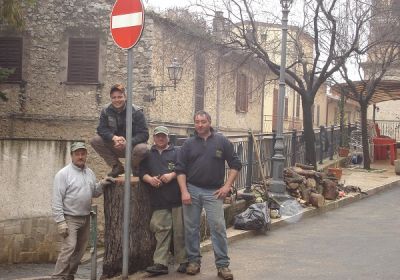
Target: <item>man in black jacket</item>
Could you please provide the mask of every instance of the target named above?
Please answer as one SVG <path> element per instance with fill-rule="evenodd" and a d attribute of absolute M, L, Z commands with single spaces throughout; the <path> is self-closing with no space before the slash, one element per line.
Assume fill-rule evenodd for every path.
<path fill-rule="evenodd" d="M 126 96 L 124 87 L 118 84 L 111 87 L 110 94 L 111 103 L 107 104 L 101 111 L 100 120 L 97 130 L 98 135 L 92 138 L 90 142 L 95 151 L 99 154 L 112 169 L 107 176 L 116 177 L 124 172 L 124 168 L 119 159 L 125 157 L 126 139 Z M 146 142 L 149 136 L 147 124 L 142 110 L 132 104 L 132 167 L 134 175 L 136 175 L 140 161 L 146 156 L 148 150 Z"/>
<path fill-rule="evenodd" d="M 174 251 L 176 262 L 180 264 L 177 271 L 181 273 L 186 273 L 187 260 L 184 242 L 184 233 L 182 209 L 181 195 L 176 178 L 175 165 L 177 161 L 178 151 L 174 146 L 169 144 L 169 132 L 167 128 L 163 126 L 159 126 L 154 129 L 154 144 L 151 149 L 147 158 L 140 163 L 140 178 L 147 184 L 150 195 L 150 201 L 153 211 L 150 226 L 151 230 L 155 233 L 155 237 L 157 241 L 156 249 L 153 256 L 154 265 L 147 268 L 146 271 L 155 275 L 164 274 L 168 274 L 168 259 L 170 244 L 173 237 Z"/>

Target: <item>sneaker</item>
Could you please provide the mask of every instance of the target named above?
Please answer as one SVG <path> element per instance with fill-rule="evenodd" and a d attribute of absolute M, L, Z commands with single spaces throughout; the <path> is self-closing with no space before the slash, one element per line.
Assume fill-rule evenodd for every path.
<path fill-rule="evenodd" d="M 230 267 L 222 267 L 218 268 L 218 277 L 219 277 L 225 280 L 233 280 L 233 275 L 230 269 L 228 268 Z"/>
<path fill-rule="evenodd" d="M 200 272 L 200 264 L 195 262 L 192 262 L 188 264 L 186 268 L 186 274 L 193 275 L 195 275 Z"/>
<path fill-rule="evenodd" d="M 123 166 L 122 163 L 118 162 L 120 163 L 115 164 L 112 168 L 111 172 L 110 172 L 106 175 L 114 178 L 115 178 L 122 174 L 124 174 L 125 171 Z"/>
<path fill-rule="evenodd" d="M 181 263 L 178 268 L 177 271 L 177 272 L 182 273 L 186 273 L 188 264 L 186 261 L 185 263 Z"/>
<path fill-rule="evenodd" d="M 168 274 L 168 267 L 164 265 L 156 263 L 156 264 L 152 265 L 154 266 L 147 267 L 145 271 L 152 274 Z"/>

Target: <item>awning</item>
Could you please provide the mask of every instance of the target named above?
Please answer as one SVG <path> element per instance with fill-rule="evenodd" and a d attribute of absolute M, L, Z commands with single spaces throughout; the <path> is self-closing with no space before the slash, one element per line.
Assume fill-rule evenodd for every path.
<path fill-rule="evenodd" d="M 376 88 L 374 94 L 371 99 L 370 104 L 374 104 L 385 101 L 396 100 L 400 100 L 400 81 L 394 80 L 382 80 Z M 337 85 L 332 86 L 332 90 L 340 94 L 341 90 L 344 90 L 350 92 L 346 96 L 352 99 L 357 101 L 356 96 L 351 92 L 349 87 L 347 83 L 335 84 Z M 364 86 L 363 81 L 357 81 L 353 82 L 358 92 L 362 92 Z"/>

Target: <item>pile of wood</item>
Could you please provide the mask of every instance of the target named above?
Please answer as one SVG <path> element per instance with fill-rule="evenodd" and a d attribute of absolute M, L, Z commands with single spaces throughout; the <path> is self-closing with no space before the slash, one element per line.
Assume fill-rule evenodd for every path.
<path fill-rule="evenodd" d="M 296 163 L 295 167 L 286 168 L 284 171 L 284 180 L 287 186 L 287 190 L 289 194 L 297 199 L 299 203 L 305 206 L 311 205 L 316 207 L 320 207 L 324 205 L 325 199 L 334 200 L 339 196 L 338 182 L 337 178 L 332 174 L 315 171 L 313 166 Z"/>

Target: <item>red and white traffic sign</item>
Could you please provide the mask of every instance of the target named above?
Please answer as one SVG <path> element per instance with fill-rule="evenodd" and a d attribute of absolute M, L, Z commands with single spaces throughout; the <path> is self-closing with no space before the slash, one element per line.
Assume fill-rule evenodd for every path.
<path fill-rule="evenodd" d="M 110 27 L 112 36 L 114 41 L 120 48 L 125 49 L 129 49 L 133 47 L 139 40 L 141 36 L 143 30 L 144 22 L 144 9 L 141 0 L 117 0 L 114 5 L 111 13 L 110 20 Z"/>

